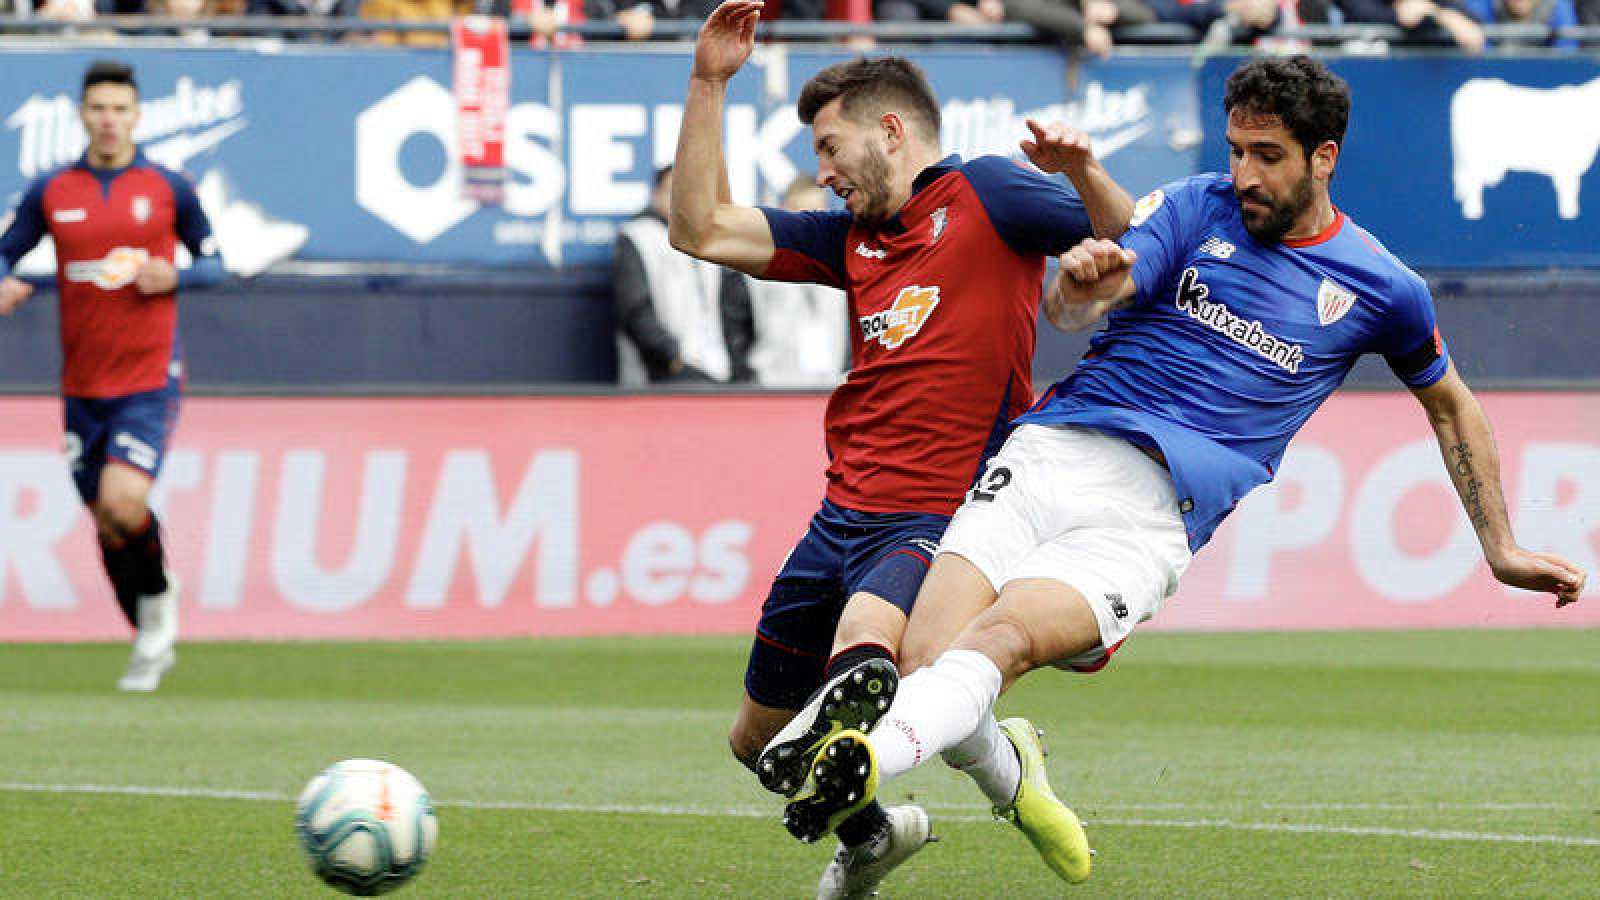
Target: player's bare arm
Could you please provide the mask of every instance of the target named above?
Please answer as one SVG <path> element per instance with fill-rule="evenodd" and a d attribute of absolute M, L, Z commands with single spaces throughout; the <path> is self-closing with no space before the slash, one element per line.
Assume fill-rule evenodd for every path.
<path fill-rule="evenodd" d="M 1133 209 L 1133 199 L 1109 174 L 1094 155 L 1088 135 L 1061 123 L 1042 124 L 1029 118 L 1025 123 L 1033 136 L 1020 142 L 1020 147 L 1029 160 L 1042 171 L 1052 174 L 1064 173 L 1072 183 L 1083 201 L 1096 237 L 1114 240 L 1121 237 L 1128 227 Z"/>
<path fill-rule="evenodd" d="M 668 228 L 672 245 L 682 252 L 753 275 L 762 275 L 776 250 L 765 216 L 757 209 L 731 203 L 723 158 L 723 118 L 727 83 L 753 52 L 755 30 L 763 4 L 757 0 L 726 0 L 707 19 L 696 42 L 692 72 L 677 148 Z"/>
<path fill-rule="evenodd" d="M 1090 328 L 1106 314 L 1130 303 L 1136 291 L 1130 270 L 1137 255 L 1112 241 L 1090 237 L 1060 256 L 1058 273 L 1055 282 L 1044 298 L 1045 313 L 1053 325 L 1065 331 L 1076 332 Z"/>
<path fill-rule="evenodd" d="M 1513 537 L 1501 486 L 1499 460 L 1490 424 L 1478 401 L 1452 365 L 1442 379 L 1431 386 L 1414 390 L 1438 439 L 1449 475 L 1480 541 L 1486 559 L 1498 581 L 1511 586 L 1555 595 L 1557 608 L 1576 601 L 1584 588 L 1586 572 L 1558 555 L 1528 551 L 1518 546 Z"/>
<path fill-rule="evenodd" d="M 9 315 L 33 293 L 34 289 L 32 285 L 13 276 L 7 276 L 0 280 L 0 315 Z"/>

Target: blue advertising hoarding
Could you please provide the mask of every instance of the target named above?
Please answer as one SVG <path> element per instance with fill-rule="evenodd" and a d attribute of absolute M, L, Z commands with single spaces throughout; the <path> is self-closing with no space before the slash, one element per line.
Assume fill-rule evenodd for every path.
<path fill-rule="evenodd" d="M 1351 85 L 1352 116 L 1331 190 L 1336 204 L 1414 268 L 1600 267 L 1600 61 L 1589 57 L 1534 58 L 1471 58 L 1450 57 L 1330 59 L 1328 65 Z M 1221 105 L 1225 80 L 1239 60 L 1217 58 L 1203 67 L 1200 85 L 1206 134 L 1202 163 L 1205 169 L 1226 170 L 1225 120 Z"/>
<path fill-rule="evenodd" d="M 616 226 L 644 206 L 653 169 L 672 158 L 689 64 L 687 47 L 651 50 L 515 51 L 505 150 L 509 181 L 503 206 L 485 207 L 463 196 L 455 146 L 455 114 L 447 51 L 292 47 L 270 52 L 215 48 L 10 51 L 18 76 L 0 82 L 0 202 L 19 195 L 29 178 L 77 158 L 84 143 L 76 112 L 77 83 L 89 61 L 108 56 L 136 66 L 145 104 L 138 138 L 151 156 L 195 178 L 231 268 L 250 272 L 278 258 L 483 264 L 504 266 L 583 265 L 608 260 Z M 1130 185 L 1154 185 L 1194 170 L 1201 141 L 1193 71 L 1183 59 L 1117 59 L 1069 69 L 1064 56 L 1048 49 L 981 49 L 913 51 L 942 98 L 945 149 L 968 156 L 988 152 L 1016 153 L 1025 117 L 1065 121 L 1089 131 L 1112 173 Z M 795 177 L 816 165 L 808 137 L 794 113 L 794 98 L 811 73 L 848 55 L 835 51 L 763 46 L 729 89 L 726 160 L 734 196 L 742 202 L 769 202 Z"/>

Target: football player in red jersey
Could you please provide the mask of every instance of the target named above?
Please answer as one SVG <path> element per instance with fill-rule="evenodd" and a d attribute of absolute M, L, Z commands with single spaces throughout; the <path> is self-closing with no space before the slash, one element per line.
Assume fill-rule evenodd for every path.
<path fill-rule="evenodd" d="M 28 187 L 0 241 L 0 314 L 10 314 L 33 293 L 33 286 L 11 274 L 19 262 L 47 233 L 54 240 L 63 352 L 62 386 L 68 456 L 78 493 L 94 515 L 104 565 L 125 617 L 136 630 L 132 657 L 118 687 L 130 691 L 152 691 L 175 660 L 178 584 L 165 565 L 160 527 L 147 502 L 177 416 L 183 368 L 177 331 L 176 290 L 214 286 L 225 275 L 208 222 L 191 185 L 183 177 L 147 160 L 132 138 L 140 115 L 138 89 L 130 66 L 98 61 L 84 75 L 80 113 L 90 144 L 78 162 L 41 176 Z M 180 239 L 193 257 L 193 265 L 180 274 L 173 260 Z"/>
<path fill-rule="evenodd" d="M 821 508 L 777 576 L 763 608 L 745 677 L 746 696 L 729 737 L 733 752 L 773 791 L 796 798 L 792 811 L 821 789 L 806 772 L 814 748 L 834 732 L 875 720 L 893 699 L 894 661 L 914 598 L 950 516 L 1032 397 L 1030 370 L 1045 260 L 1089 236 L 1120 237 L 1131 216 L 1132 201 L 1094 159 L 1082 134 L 1033 122 L 1020 148 L 1040 170 L 1068 175 L 1072 188 L 1002 156 L 964 160 L 940 152 L 940 105 L 919 68 L 902 58 L 857 59 L 828 67 L 807 81 L 797 104 L 820 161 L 817 183 L 844 201 L 843 211 L 797 212 L 733 204 L 722 160 L 722 116 L 728 84 L 751 54 L 760 0 L 727 0 L 708 18 L 698 38 L 677 153 L 669 231 L 675 248 L 763 279 L 818 282 L 845 289 L 857 328 L 848 380 L 832 395 L 826 416 L 827 492 Z M 842 846 L 819 886 L 820 897 L 864 895 L 930 837 L 927 814 L 918 807 L 863 804 L 819 820 L 790 816 L 789 829 L 807 840 L 837 830 Z M 811 697 L 832 696 L 843 671 L 877 671 L 860 703 L 824 704 L 816 716 L 795 716 Z M 986 777 L 957 755 L 945 758 L 981 781 Z"/>

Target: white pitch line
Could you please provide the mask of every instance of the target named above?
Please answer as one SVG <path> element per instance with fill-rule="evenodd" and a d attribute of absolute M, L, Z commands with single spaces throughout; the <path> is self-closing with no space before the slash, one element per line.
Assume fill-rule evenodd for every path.
<path fill-rule="evenodd" d="M 1191 820 L 1102 818 L 1087 818 L 1085 826 L 1206 829 L 1410 838 L 1436 841 L 1538 844 L 1600 847 L 1600 837 L 1395 828 L 1378 826 L 1242 822 L 1229 819 L 1201 819 Z M 602 813 L 696 817 L 765 818 L 775 816 L 775 809 L 748 807 L 715 808 L 666 805 L 547 803 L 509 801 L 434 801 L 441 808 L 496 809 L 548 812 Z M 75 784 L 47 784 L 0 782 L 0 791 L 67 794 L 92 794 L 291 802 L 292 796 L 274 792 L 158 786 Z M 942 815 L 941 820 L 956 822 L 985 822 L 994 820 L 986 815 Z"/>

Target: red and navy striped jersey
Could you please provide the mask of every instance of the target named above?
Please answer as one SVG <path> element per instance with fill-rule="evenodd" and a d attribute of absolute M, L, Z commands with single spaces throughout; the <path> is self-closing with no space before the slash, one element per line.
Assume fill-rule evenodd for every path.
<path fill-rule="evenodd" d="M 138 154 L 128 167 L 115 170 L 94 169 L 85 159 L 37 178 L 28 188 L 0 242 L 0 276 L 8 273 L 47 233 L 54 239 L 63 352 L 62 393 L 69 396 L 114 397 L 159 388 L 167 382 L 169 368 L 175 361 L 177 313 L 175 293 L 144 296 L 135 288 L 134 277 L 146 260 L 156 257 L 172 261 L 180 238 L 198 263 L 204 260 L 220 271 L 210 225 L 188 180 Z"/>
<path fill-rule="evenodd" d="M 847 212 L 796 213 L 764 208 L 777 250 L 762 277 L 773 280 L 813 281 L 845 289 L 856 326 L 850 376 L 831 396 L 825 417 L 828 499 L 842 507 L 869 512 L 953 513 L 987 457 L 1000 447 L 1013 419 L 1032 402 L 1031 359 L 1046 256 L 1061 253 L 1092 233 L 1081 199 L 1070 188 L 1008 159 L 988 155 L 965 163 L 953 155 L 919 174 L 907 204 L 880 228 L 865 228 Z"/>

